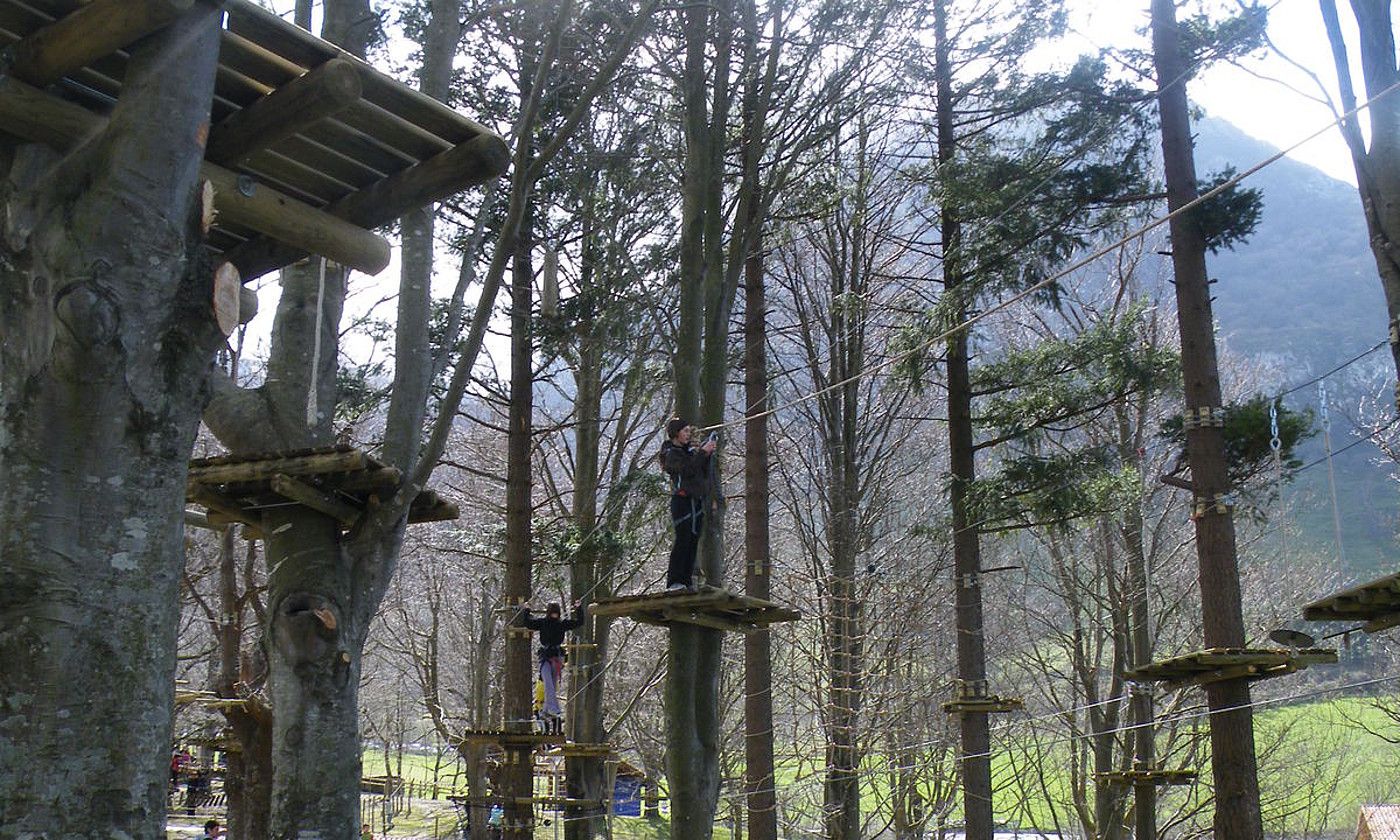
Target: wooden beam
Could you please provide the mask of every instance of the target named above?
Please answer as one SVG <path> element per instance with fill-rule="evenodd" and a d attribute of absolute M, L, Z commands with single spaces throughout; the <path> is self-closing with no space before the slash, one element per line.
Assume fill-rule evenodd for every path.
<path fill-rule="evenodd" d="M 741 623 L 717 616 L 693 610 L 679 609 L 668 609 L 661 612 L 667 622 L 691 624 L 718 630 L 732 632 L 752 632 L 755 628 Z"/>
<path fill-rule="evenodd" d="M 340 112 L 360 99 L 363 90 L 359 71 L 353 62 L 343 59 L 334 59 L 275 89 L 271 93 L 229 116 L 212 131 L 206 154 L 209 160 L 232 168 L 256 152 L 303 131 L 323 119 Z"/>
<path fill-rule="evenodd" d="M 335 519 L 345 526 L 351 526 L 360 518 L 361 512 L 353 506 L 298 480 L 284 474 L 277 474 L 271 478 L 271 487 L 274 492 L 313 510 L 320 512 Z"/>
<path fill-rule="evenodd" d="M 184 521 L 186 525 L 212 530 L 217 530 L 221 527 L 210 522 L 206 514 L 197 510 L 189 509 L 185 509 L 184 514 Z"/>
<path fill-rule="evenodd" d="M 366 468 L 367 459 L 363 452 L 356 450 L 349 450 L 288 457 L 238 461 L 190 467 L 188 480 L 191 485 L 223 484 L 242 481 L 270 480 L 275 474 L 302 475 L 359 471 Z"/>
<path fill-rule="evenodd" d="M 38 87 L 45 87 L 95 60 L 108 55 L 166 26 L 193 5 L 193 0 L 94 0 L 53 23 L 30 34 L 13 47 L 12 75 Z"/>
<path fill-rule="evenodd" d="M 499 176 L 509 165 L 509 152 L 502 139 L 493 134 L 485 134 L 384 179 L 329 205 L 325 212 L 364 228 L 374 228 L 387 224 L 405 213 Z M 225 256 L 239 267 L 245 278 L 251 279 L 295 261 L 305 254 L 269 238 L 250 241 L 229 251 Z"/>
<path fill-rule="evenodd" d="M 209 512 L 205 515 L 211 524 L 217 526 L 234 522 L 240 523 L 261 534 L 260 518 L 242 508 L 236 501 L 208 488 L 199 487 L 187 492 L 187 498 L 191 501 L 205 506 Z"/>
<path fill-rule="evenodd" d="M 259 183 L 252 176 L 240 175 L 206 161 L 202 170 L 215 188 L 215 203 L 221 216 L 232 223 L 249 227 L 277 241 L 280 248 L 295 250 L 300 254 L 313 253 L 368 274 L 376 274 L 387 266 L 390 256 L 390 247 L 387 241 L 376 234 L 298 201 Z M 234 250 L 224 256 L 231 264 L 240 265 Z M 241 271 L 246 281 L 255 275 Z"/>
<path fill-rule="evenodd" d="M 217 165 L 205 161 L 200 172 L 215 188 L 215 209 L 221 218 L 232 224 L 250 228 L 278 243 L 277 247 L 292 250 L 299 254 L 314 253 L 372 275 L 386 267 L 391 252 L 388 242 L 381 237 Z M 0 77 L 0 130 L 20 138 L 48 145 L 65 152 L 105 129 L 106 120 L 73 103 L 65 102 L 13 77 Z M 245 282 L 254 276 L 242 270 Z"/>
<path fill-rule="evenodd" d="M 396 488 L 402 480 L 402 472 L 396 468 L 387 467 L 346 474 L 342 477 L 330 477 L 335 489 L 352 493 L 366 492 Z"/>

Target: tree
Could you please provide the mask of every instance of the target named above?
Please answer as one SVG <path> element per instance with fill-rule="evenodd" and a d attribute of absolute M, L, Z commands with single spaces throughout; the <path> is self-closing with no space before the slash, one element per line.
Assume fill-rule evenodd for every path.
<path fill-rule="evenodd" d="M 1187 433 L 1187 450 L 1192 473 L 1193 516 L 1200 577 L 1205 648 L 1245 646 L 1233 517 L 1224 497 L 1231 490 L 1222 428 L 1209 420 L 1222 406 L 1206 260 L 1206 239 L 1189 206 L 1198 197 L 1186 91 L 1188 72 L 1173 0 L 1152 0 L 1152 32 L 1168 206 L 1173 213 L 1170 229 L 1187 411 L 1205 412 L 1207 422 L 1195 423 Z M 1259 840 L 1262 836 L 1249 683 L 1243 679 L 1215 682 L 1204 687 L 1210 709 L 1211 754 L 1216 798 L 1214 829 L 1219 840 Z"/>
<path fill-rule="evenodd" d="M 186 470 L 209 368 L 222 337 L 210 310 L 213 267 L 202 253 L 199 169 L 212 98 L 220 16 L 215 6 L 200 2 L 165 28 L 132 45 L 122 91 L 103 127 L 63 156 L 7 137 L 0 141 L 0 229 L 0 534 L 0 812 L 7 832 L 48 836 L 155 836 L 164 831 Z M 25 83 L 7 74 L 0 96 L 24 95 Z"/>
<path fill-rule="evenodd" d="M 542 140 L 536 133 L 546 90 L 532 83 L 524 85 L 514 138 L 513 169 L 493 253 L 482 279 L 476 308 L 467 320 L 463 296 L 475 273 L 475 254 L 466 255 L 462 276 L 448 304 L 447 326 L 438 345 L 430 342 L 432 240 L 418 224 L 400 276 L 393 376 L 380 459 L 400 470 L 404 481 L 347 535 L 327 516 L 295 507 L 280 511 L 268 522 L 270 681 L 275 718 L 273 832 L 278 838 L 314 828 L 333 833 L 358 824 L 358 675 L 366 634 L 397 565 L 410 504 L 429 479 L 453 429 L 457 409 L 471 379 L 506 269 L 528 264 L 528 254 L 517 254 L 520 232 L 526 228 L 532 187 L 577 127 L 585 104 L 609 81 L 647 23 L 650 5 L 611 31 L 610 54 L 574 109 Z M 324 445 L 332 439 L 339 321 L 346 293 L 346 274 L 338 268 L 313 266 L 284 272 L 266 381 L 256 389 L 243 389 L 221 380 L 205 420 L 221 441 L 236 453 L 254 453 Z M 322 36 L 362 55 L 376 19 L 365 0 L 329 0 Z M 571 3 L 552 9 L 532 48 L 539 54 L 531 66 L 545 79 L 573 16 Z M 428 39 L 423 46 L 427 90 L 442 90 L 456 38 Z M 460 32 L 456 3 L 436 2 L 424 33 Z M 320 358 L 320 369 L 309 371 L 306 358 Z M 443 374 L 449 381 L 437 392 L 431 386 Z"/>
<path fill-rule="evenodd" d="M 1369 108 L 1369 144 L 1363 132 L 1354 85 L 1351 54 L 1343 36 L 1335 0 L 1318 0 L 1336 68 L 1341 111 L 1339 127 L 1351 155 L 1371 245 L 1383 289 L 1393 332 L 1400 323 L 1400 96 L 1394 95 L 1400 76 L 1389 0 L 1351 0 L 1350 5 L 1359 30 L 1359 57 Z M 1398 378 L 1400 374 L 1400 343 L 1392 342 L 1391 348 Z M 1397 384 L 1397 401 L 1400 397 L 1400 383 Z"/>
<path fill-rule="evenodd" d="M 978 453 L 998 441 L 978 441 L 973 409 L 972 328 L 962 326 L 981 303 L 1002 293 L 1034 285 L 1115 218 L 1111 206 L 1144 194 L 1142 121 L 1130 105 L 1137 93 L 1109 81 L 1103 63 L 1084 59 L 1064 74 L 1025 75 L 1019 71 L 1024 54 L 1040 39 L 1055 33 L 1063 22 L 1058 2 L 1012 9 L 1011 4 L 960 4 L 939 0 L 934 3 L 933 71 L 934 119 L 930 128 L 937 165 L 930 173 L 938 215 L 943 296 L 937 323 L 949 326 L 946 344 L 952 525 L 954 542 L 959 680 L 976 695 L 987 686 L 979 533 L 973 502 Z M 965 815 L 969 839 L 987 840 L 993 832 L 990 744 L 987 713 L 974 710 L 961 715 Z M 1053 285 L 1044 296 L 1054 300 Z"/>

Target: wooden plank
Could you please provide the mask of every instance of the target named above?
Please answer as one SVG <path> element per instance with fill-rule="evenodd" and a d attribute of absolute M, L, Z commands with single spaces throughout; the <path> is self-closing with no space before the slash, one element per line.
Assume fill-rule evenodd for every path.
<path fill-rule="evenodd" d="M 273 490 L 286 498 L 331 517 L 347 527 L 353 526 L 360 518 L 361 512 L 358 508 L 287 475 L 280 473 L 272 476 L 270 485 Z"/>
<path fill-rule="evenodd" d="M 340 180 L 332 174 L 322 170 L 318 161 L 304 162 L 288 158 L 276 150 L 259 150 L 240 166 L 240 171 L 251 174 L 271 188 L 318 209 L 322 209 L 355 191 L 358 187 Z"/>
<path fill-rule="evenodd" d="M 14 77 L 43 88 L 84 66 L 164 27 L 193 6 L 193 0 L 92 0 L 59 20 L 30 34 L 12 48 L 13 62 L 9 71 Z"/>
<path fill-rule="evenodd" d="M 251 460 L 233 460 L 206 465 L 191 465 L 188 481 L 193 484 L 211 485 L 243 481 L 270 481 L 273 475 L 280 473 L 288 475 L 316 475 L 328 473 L 348 473 L 366 469 L 368 460 L 364 453 L 357 450 L 349 450 Z"/>
<path fill-rule="evenodd" d="M 297 134 L 319 121 L 343 110 L 360 99 L 363 90 L 358 69 L 349 61 L 337 58 L 285 84 L 221 122 L 212 132 L 206 153 L 208 159 L 226 166 L 235 166 L 257 150 L 270 147 L 283 139 Z"/>
<path fill-rule="evenodd" d="M 255 514 L 244 509 L 237 501 L 208 488 L 200 487 L 186 493 L 188 500 L 208 508 L 206 517 L 211 524 L 218 525 L 241 523 L 261 536 L 261 519 Z"/>

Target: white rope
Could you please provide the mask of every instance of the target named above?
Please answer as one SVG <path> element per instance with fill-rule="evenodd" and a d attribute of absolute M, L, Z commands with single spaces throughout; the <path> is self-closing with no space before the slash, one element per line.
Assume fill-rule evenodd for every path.
<path fill-rule="evenodd" d="M 318 417 L 318 401 L 319 369 L 321 361 L 321 355 L 326 269 L 326 260 L 323 256 L 320 261 L 312 362 L 307 395 L 306 414 L 306 423 L 309 428 L 316 428 Z"/>

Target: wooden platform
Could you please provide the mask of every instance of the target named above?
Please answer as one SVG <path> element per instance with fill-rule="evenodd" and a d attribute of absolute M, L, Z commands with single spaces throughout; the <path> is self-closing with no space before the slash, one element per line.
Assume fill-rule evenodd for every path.
<path fill-rule="evenodd" d="M 1303 610 L 1304 618 L 1311 621 L 1333 621 L 1364 622 L 1362 630 L 1369 633 L 1387 629 L 1400 625 L 1400 574 L 1394 574 L 1358 585 L 1340 591 L 1305 606 Z"/>
<path fill-rule="evenodd" d="M 1022 709 L 1024 705 L 1022 699 L 989 695 L 984 697 L 955 699 L 941 703 L 944 713 L 953 714 L 982 713 L 1008 713 Z"/>
<path fill-rule="evenodd" d="M 1127 671 L 1125 675 L 1129 680 L 1144 682 L 1162 682 L 1171 687 L 1208 684 L 1233 679 L 1259 680 L 1291 674 L 1315 664 L 1333 664 L 1337 662 L 1337 651 L 1328 649 L 1305 649 L 1301 650 L 1238 648 L 1214 648 L 1182 655 Z"/>
<path fill-rule="evenodd" d="M 1172 786 L 1193 784 L 1198 777 L 1197 771 L 1184 769 L 1166 770 L 1145 769 L 1094 774 L 1096 779 L 1105 783 L 1131 786 L 1140 785 Z"/>
<path fill-rule="evenodd" d="M 353 527 L 371 501 L 393 492 L 401 480 L 400 471 L 386 466 L 370 456 L 352 447 L 331 447 L 243 457 L 225 456 L 191 461 L 187 483 L 187 502 L 205 507 L 211 525 L 242 523 L 260 531 L 263 509 L 297 503 L 336 519 L 344 530 Z M 458 507 L 427 489 L 417 494 L 409 510 L 409 523 L 457 519 Z"/>
<path fill-rule="evenodd" d="M 516 732 L 500 730 L 465 730 L 460 737 L 462 741 L 473 742 L 499 744 L 503 746 L 527 746 L 536 747 L 562 743 L 566 740 L 564 734 L 531 732 Z"/>
<path fill-rule="evenodd" d="M 608 756 L 617 754 L 611 744 L 603 743 L 585 743 L 569 741 L 558 745 L 549 752 L 553 754 L 571 756 Z"/>
<path fill-rule="evenodd" d="M 510 157 L 503 139 L 472 120 L 393 79 L 248 0 L 227 0 L 203 176 L 212 185 L 217 216 L 207 244 L 235 266 L 245 281 L 313 253 L 372 274 L 383 268 L 390 257 L 387 241 L 370 232 L 415 209 L 502 174 Z M 125 82 L 129 45 L 169 25 L 189 4 L 165 0 L 0 0 L 0 46 L 14 58 L 0 81 L 0 131 L 66 151 L 102 127 Z"/>
<path fill-rule="evenodd" d="M 446 798 L 451 801 L 460 805 L 470 806 L 475 805 L 513 805 L 521 807 L 538 807 L 545 810 L 562 810 L 566 808 L 602 808 L 609 801 L 604 799 L 594 799 L 540 796 L 532 797 L 476 796 L 453 794 Z"/>
<path fill-rule="evenodd" d="M 600 599 L 588 608 L 594 616 L 627 617 L 639 622 L 663 626 L 687 624 L 728 631 L 751 632 L 776 623 L 799 620 L 802 616 L 799 611 L 768 601 L 717 588 L 707 587 L 697 591 L 646 593 Z"/>
<path fill-rule="evenodd" d="M 210 691 L 196 691 L 177 689 L 175 696 L 175 702 L 176 706 L 189 705 L 196 705 L 204 708 L 220 710 L 244 707 L 247 701 L 242 698 L 224 698 Z"/>

